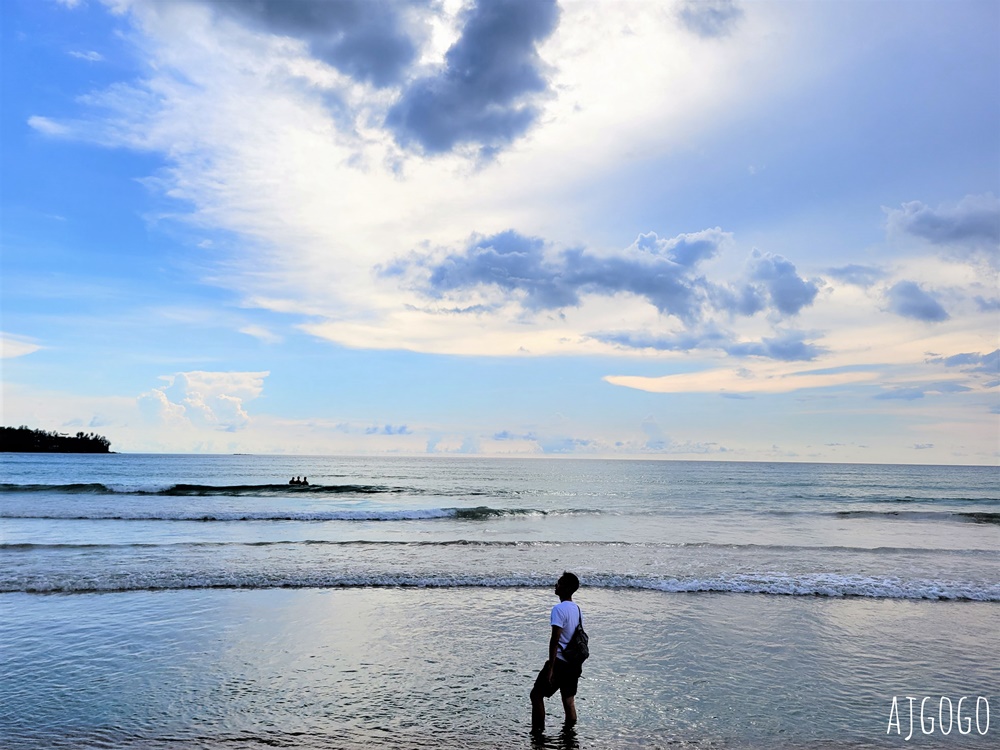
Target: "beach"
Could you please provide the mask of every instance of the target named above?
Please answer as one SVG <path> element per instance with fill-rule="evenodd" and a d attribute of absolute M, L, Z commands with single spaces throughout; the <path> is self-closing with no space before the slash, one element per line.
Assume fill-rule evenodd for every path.
<path fill-rule="evenodd" d="M 1000 707 L 1000 588 L 997 472 L 989 467 L 899 467 L 723 463 L 114 456 L 74 457 L 4 456 L 0 592 L 0 739 L 6 748 L 495 747 L 692 747 L 747 748 L 866 747 L 990 747 L 998 736 L 982 710 Z M 562 732 L 559 700 L 548 700 L 548 732 L 532 741 L 527 694 L 546 655 L 553 581 L 566 568 L 584 581 L 577 595 L 592 642 L 577 700 L 580 719 L 575 731 Z M 934 714 L 933 732 L 910 726 L 910 697 Z M 273 478 L 309 474 L 312 487 L 288 489 Z M 963 697 L 964 723 L 941 727 Z"/>

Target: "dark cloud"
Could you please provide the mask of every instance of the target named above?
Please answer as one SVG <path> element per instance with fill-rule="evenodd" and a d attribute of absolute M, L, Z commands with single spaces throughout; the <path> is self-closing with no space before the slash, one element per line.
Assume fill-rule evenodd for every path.
<path fill-rule="evenodd" d="M 708 38 L 716 38 L 728 35 L 734 30 L 744 15 L 742 8 L 733 0 L 685 0 L 681 5 L 677 13 L 679 19 L 687 29 L 700 36 Z"/>
<path fill-rule="evenodd" d="M 931 363 L 943 364 L 947 367 L 962 367 L 967 372 L 994 374 L 1000 374 L 1000 348 L 986 354 L 976 353 L 962 353 L 946 357 L 940 357 L 928 360 Z"/>
<path fill-rule="evenodd" d="M 926 322 L 940 322 L 946 320 L 950 317 L 943 307 L 929 294 L 921 289 L 914 281 L 900 281 L 888 290 L 887 295 L 890 311 L 902 316 Z"/>
<path fill-rule="evenodd" d="M 973 297 L 980 311 L 987 312 L 1000 311 L 1000 298 L 993 298 L 987 299 L 979 295 Z"/>
<path fill-rule="evenodd" d="M 1000 241 L 1000 199 L 991 194 L 967 196 L 953 206 L 940 206 L 934 209 L 918 201 L 904 203 L 901 208 L 888 212 L 888 222 L 890 229 L 920 237 L 937 244 L 961 244 L 990 248 L 994 253 Z"/>
<path fill-rule="evenodd" d="M 878 268 L 870 266 L 865 266 L 853 264 L 837 268 L 832 268 L 827 270 L 827 274 L 836 280 L 866 288 L 870 287 L 885 277 L 885 272 Z"/>
<path fill-rule="evenodd" d="M 480 0 L 464 12 L 462 35 L 447 52 L 444 67 L 438 74 L 417 80 L 407 88 L 387 116 L 386 123 L 394 132 L 399 143 L 405 146 L 416 145 L 428 153 L 446 153 L 459 144 L 470 143 L 480 146 L 484 156 L 488 157 L 526 131 L 539 115 L 538 98 L 549 89 L 535 45 L 548 37 L 557 26 L 559 11 L 554 0 Z"/>
<path fill-rule="evenodd" d="M 474 239 L 464 252 L 451 254 L 431 267 L 424 291 L 437 297 L 447 292 L 483 286 L 494 286 L 506 292 L 522 294 L 521 304 L 528 310 L 536 311 L 578 306 L 582 294 L 612 295 L 625 292 L 644 297 L 661 312 L 690 322 L 699 318 L 706 299 L 704 279 L 693 274 L 698 263 L 714 254 L 729 235 L 718 229 L 714 229 L 662 241 L 653 233 L 641 236 L 619 256 L 599 257 L 578 248 L 564 251 L 550 258 L 545 254 L 545 242 L 510 230 L 488 237 Z M 415 262 L 411 259 L 382 270 L 383 275 L 396 275 Z"/>
<path fill-rule="evenodd" d="M 384 278 L 412 279 L 417 290 L 438 300 L 453 292 L 467 292 L 487 286 L 499 290 L 530 313 L 580 306 L 583 296 L 629 294 L 644 298 L 662 314 L 674 316 L 686 325 L 685 332 L 657 335 L 639 332 L 602 332 L 590 334 L 591 338 L 623 347 L 683 351 L 699 348 L 714 348 L 741 356 L 756 356 L 789 361 L 811 360 L 827 350 L 805 340 L 806 333 L 791 330 L 756 342 L 737 342 L 733 336 L 705 322 L 706 316 L 717 312 L 748 317 L 764 310 L 779 317 L 793 315 L 814 301 L 820 286 L 799 276 L 793 263 L 782 257 L 753 251 L 743 281 L 733 286 L 712 285 L 700 272 L 700 264 L 714 257 L 732 236 L 718 227 L 663 240 L 654 232 L 639 235 L 634 243 L 614 256 L 597 256 L 580 247 L 551 253 L 543 240 L 510 230 L 486 237 L 475 236 L 464 249 L 437 260 L 415 253 L 374 270 Z M 483 305 L 450 308 L 456 315 L 467 310 L 483 311 Z"/>
<path fill-rule="evenodd" d="M 689 351 L 695 349 L 718 349 L 735 356 L 751 356 L 786 361 L 809 361 L 826 352 L 826 348 L 806 341 L 806 333 L 798 331 L 788 331 L 771 338 L 765 337 L 759 342 L 735 342 L 729 334 L 716 330 L 707 330 L 700 332 L 689 331 L 680 334 L 660 335 L 626 332 L 590 334 L 595 340 L 627 348 L 642 349 L 653 349 L 661 351 Z"/>
<path fill-rule="evenodd" d="M 765 309 L 767 305 L 767 299 L 762 289 L 755 285 L 749 284 L 744 284 L 738 287 L 718 285 L 711 285 L 708 290 L 713 306 L 717 309 L 728 311 L 730 314 L 749 317 Z"/>
<path fill-rule="evenodd" d="M 805 341 L 805 332 L 795 331 L 787 331 L 776 337 L 770 338 L 764 336 L 760 342 L 730 344 L 724 348 L 727 353 L 739 356 L 755 356 L 784 361 L 809 361 L 826 352 L 827 348 Z"/>
<path fill-rule="evenodd" d="M 205 4 L 231 17 L 273 34 L 301 39 L 307 43 L 312 54 L 354 78 L 381 87 L 399 84 L 416 57 L 418 47 L 414 39 L 420 36 L 409 13 L 411 7 L 428 5 L 427 0 L 200 0 Z"/>
<path fill-rule="evenodd" d="M 736 285 L 710 285 L 709 292 L 714 307 L 734 315 L 751 316 L 768 308 L 769 304 L 782 315 L 796 315 L 802 308 L 812 304 L 819 290 L 819 282 L 804 279 L 797 274 L 796 266 L 780 255 L 764 254 L 755 249 L 752 253 L 747 268 L 746 280 Z"/>
<path fill-rule="evenodd" d="M 688 351 L 698 348 L 717 348 L 721 349 L 730 344 L 730 337 L 718 331 L 706 331 L 704 332 L 685 332 L 677 334 L 656 335 L 644 332 L 619 332 L 593 333 L 588 336 L 594 339 L 606 343 L 626 348 L 639 349 L 652 349 L 660 351 Z"/>
<path fill-rule="evenodd" d="M 976 371 L 994 374 L 1000 374 L 1000 348 L 988 354 L 984 355 Z"/>
<path fill-rule="evenodd" d="M 509 292 L 519 291 L 525 293 L 524 306 L 533 310 L 550 309 L 580 304 L 576 290 L 565 276 L 564 269 L 558 264 L 548 262 L 544 255 L 544 242 L 538 238 L 526 237 L 510 230 L 492 236 L 479 239 L 470 244 L 464 253 L 450 255 L 431 269 L 426 291 L 434 295 L 484 285 L 492 285 Z"/>
<path fill-rule="evenodd" d="M 953 356 L 931 360 L 931 362 L 941 363 L 949 367 L 977 364 L 981 361 L 983 355 L 976 353 L 962 353 Z"/>
<path fill-rule="evenodd" d="M 545 241 L 509 230 L 487 237 L 475 237 L 463 252 L 452 253 L 436 264 L 415 254 L 375 269 L 382 277 L 401 277 L 417 266 L 429 272 L 421 291 L 436 297 L 481 286 L 492 286 L 519 297 L 526 310 L 537 311 L 579 306 L 583 294 L 613 295 L 626 292 L 646 299 L 662 313 L 672 315 L 689 324 L 699 321 L 706 310 L 723 311 L 732 315 L 749 316 L 768 309 L 780 315 L 793 315 L 814 301 L 819 289 L 817 282 L 800 278 L 793 264 L 781 256 L 753 251 L 747 271 L 747 280 L 733 287 L 710 284 L 698 271 L 699 264 L 715 255 L 731 235 L 716 228 L 666 239 L 659 238 L 655 233 L 641 234 L 633 244 L 615 256 L 596 256 L 579 247 L 554 254 L 547 253 Z"/>
<path fill-rule="evenodd" d="M 798 276 L 795 266 L 780 255 L 762 254 L 754 249 L 751 259 L 750 278 L 766 291 L 775 307 L 782 313 L 788 315 L 796 314 L 804 307 L 812 304 L 818 292 L 818 286 L 815 282 L 806 280 Z"/>
<path fill-rule="evenodd" d="M 669 240 L 661 240 L 655 232 L 640 234 L 633 244 L 634 248 L 656 255 L 667 257 L 673 262 L 685 268 L 694 268 L 700 262 L 711 258 L 718 252 L 719 246 L 729 237 L 717 227 L 713 230 L 690 234 L 683 234 Z"/>

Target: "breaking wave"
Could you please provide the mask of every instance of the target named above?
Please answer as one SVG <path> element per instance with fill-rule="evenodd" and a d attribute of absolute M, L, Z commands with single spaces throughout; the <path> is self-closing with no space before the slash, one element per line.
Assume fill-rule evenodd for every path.
<path fill-rule="evenodd" d="M 57 492 L 63 494 L 111 495 L 168 496 L 190 497 L 205 496 L 268 496 L 293 494 L 297 496 L 305 494 L 319 495 L 358 494 L 364 495 L 379 494 L 422 493 L 414 488 L 359 484 L 321 485 L 260 484 L 252 485 L 224 485 L 172 484 L 161 487 L 134 487 L 110 485 L 99 483 L 75 483 L 71 484 L 0 484 L 0 493 L 24 493 Z M 478 492 L 464 492 L 469 495 L 482 494 Z"/>
<path fill-rule="evenodd" d="M 0 593 L 61 594 L 206 589 L 343 588 L 534 588 L 551 586 L 550 575 L 504 575 L 369 573 L 343 574 L 324 572 L 286 574 L 263 571 L 247 573 L 181 573 L 170 570 L 105 579 L 66 575 L 28 581 L 0 581 Z M 648 577 L 613 574 L 589 574 L 584 584 L 589 588 L 656 591 L 666 593 L 718 593 L 839 598 L 860 598 L 1000 602 L 1000 583 L 906 579 L 830 573 L 791 574 L 777 573 L 741 573 L 699 577 Z"/>
<path fill-rule="evenodd" d="M 953 511 L 884 511 L 851 510 L 847 511 L 835 511 L 836 516 L 846 518 L 894 518 L 906 521 L 938 521 L 942 520 L 992 524 L 1000 524 L 1000 513 L 992 512 L 969 511 L 965 512 Z"/>
<path fill-rule="evenodd" d="M 256 521 L 369 521 L 421 521 L 441 519 L 454 519 L 474 521 L 507 516 L 596 515 L 601 511 L 585 509 L 543 510 L 528 508 L 495 508 L 486 506 L 385 510 L 371 509 L 316 511 L 290 511 L 274 510 L 249 512 L 245 511 L 152 511 L 133 510 L 110 513 L 97 510 L 79 514 L 68 508 L 64 514 L 0 513 L 0 518 L 54 520 L 151 521 L 223 522 Z"/>

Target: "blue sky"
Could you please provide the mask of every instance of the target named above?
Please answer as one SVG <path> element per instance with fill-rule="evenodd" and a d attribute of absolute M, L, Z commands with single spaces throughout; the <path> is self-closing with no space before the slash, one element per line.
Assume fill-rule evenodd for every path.
<path fill-rule="evenodd" d="M 1000 5 L 994 2 L 661 2 L 209 0 L 11 0 L 0 5 L 3 423 L 64 431 L 97 430 L 119 451 L 617 456 L 647 458 L 997 464 L 1000 455 Z"/>

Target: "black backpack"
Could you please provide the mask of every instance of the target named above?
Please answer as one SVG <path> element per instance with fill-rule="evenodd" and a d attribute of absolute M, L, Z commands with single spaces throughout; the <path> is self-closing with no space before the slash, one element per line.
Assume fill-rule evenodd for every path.
<path fill-rule="evenodd" d="M 563 655 L 567 663 L 576 666 L 582 666 L 583 662 L 589 657 L 589 638 L 583 627 L 583 622 L 582 611 L 577 604 L 579 615 L 579 623 L 569 642 L 563 651 Z"/>

